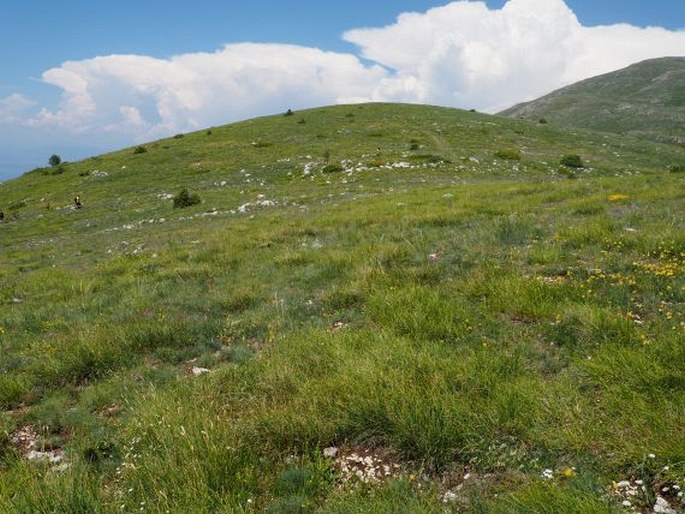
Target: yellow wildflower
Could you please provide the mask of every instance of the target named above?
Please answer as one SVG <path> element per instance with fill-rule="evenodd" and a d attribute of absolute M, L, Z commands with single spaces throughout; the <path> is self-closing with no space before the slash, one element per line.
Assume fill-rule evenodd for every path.
<path fill-rule="evenodd" d="M 563 477 L 570 478 L 574 476 L 575 475 L 575 471 L 574 469 L 570 467 L 565 467 L 567 468 L 563 469 L 561 473 Z"/>

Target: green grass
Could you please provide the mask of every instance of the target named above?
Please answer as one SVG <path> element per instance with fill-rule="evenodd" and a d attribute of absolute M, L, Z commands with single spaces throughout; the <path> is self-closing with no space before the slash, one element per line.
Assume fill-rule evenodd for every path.
<path fill-rule="evenodd" d="M 553 127 L 434 107 L 371 104 L 326 108 L 259 119 L 146 144 L 143 154 L 130 149 L 68 165 L 60 176 L 32 172 L 0 186 L 7 214 L 0 228 L 3 265 L 0 269 L 0 511 L 16 512 L 380 512 L 619 512 L 622 499 L 611 483 L 641 478 L 648 485 L 639 508 L 651 508 L 661 486 L 685 484 L 684 436 L 685 239 L 682 230 L 683 175 L 667 169 L 681 158 L 681 149 L 618 136 L 563 132 Z M 389 479 L 375 483 L 343 481 L 340 466 L 321 455 L 328 446 L 385 456 L 398 466 Z M 12 436 L 32 426 L 42 450 L 61 449 L 68 468 L 27 461 Z M 586 166 L 571 181 L 560 172 L 559 159 L 570 153 L 581 155 Z M 202 203 L 174 210 L 172 196 L 184 188 L 201 196 Z M 496 156 L 509 148 L 524 149 L 516 159 Z M 82 197 L 83 209 L 69 208 L 75 193 Z M 209 368 L 212 373 L 195 376 L 193 368 Z"/>

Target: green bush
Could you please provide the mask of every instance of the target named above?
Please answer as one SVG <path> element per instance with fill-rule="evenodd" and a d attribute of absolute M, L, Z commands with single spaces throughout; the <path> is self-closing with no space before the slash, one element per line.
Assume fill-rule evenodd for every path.
<path fill-rule="evenodd" d="M 49 161 L 48 161 L 50 166 L 58 166 L 62 161 L 60 156 L 56 154 L 54 154 L 50 156 Z"/>
<path fill-rule="evenodd" d="M 568 154 L 561 157 L 560 164 L 568 167 L 575 168 L 583 168 L 584 165 L 580 156 L 576 154 Z"/>
<path fill-rule="evenodd" d="M 685 164 L 680 164 L 678 165 L 673 165 L 669 167 L 669 171 L 673 173 L 685 172 Z"/>
<path fill-rule="evenodd" d="M 184 187 L 173 199 L 173 204 L 174 208 L 183 208 L 198 204 L 201 202 L 200 196 L 196 194 L 192 194 Z"/>
<path fill-rule="evenodd" d="M 146 147 L 141 145 L 134 147 L 133 152 L 135 154 L 139 154 L 146 153 L 147 151 Z"/>
<path fill-rule="evenodd" d="M 323 173 L 333 173 L 342 172 L 343 168 L 341 164 L 337 163 L 330 163 L 332 164 L 327 164 L 322 170 Z"/>

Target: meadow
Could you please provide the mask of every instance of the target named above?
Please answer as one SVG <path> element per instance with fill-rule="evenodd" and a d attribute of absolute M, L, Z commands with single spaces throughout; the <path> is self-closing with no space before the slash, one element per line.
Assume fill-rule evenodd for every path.
<path fill-rule="evenodd" d="M 652 512 L 656 504 L 678 511 L 685 509 L 685 213 L 685 151 L 682 147 L 438 107 L 368 104 L 287 113 L 186 134 L 78 162 L 38 169 L 0 185 L 4 221 L 0 228 L 0 512 L 388 512 L 599 512 Z M 173 200 L 184 187 L 202 201 L 174 209 Z M 569 154 L 581 158 L 581 168 L 559 164 Z M 72 205 L 75 194 L 84 202 L 79 210 Z"/>

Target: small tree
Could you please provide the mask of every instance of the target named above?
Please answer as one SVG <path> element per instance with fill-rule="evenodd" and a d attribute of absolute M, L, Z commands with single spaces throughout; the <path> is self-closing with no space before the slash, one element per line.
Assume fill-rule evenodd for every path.
<path fill-rule="evenodd" d="M 584 164 L 580 156 L 576 154 L 566 154 L 561 159 L 559 163 L 567 167 L 574 168 L 583 168 Z"/>
<path fill-rule="evenodd" d="M 183 208 L 200 203 L 201 201 L 200 197 L 196 194 L 192 194 L 184 187 L 173 199 L 173 204 L 174 208 Z"/>
<path fill-rule="evenodd" d="M 60 156 L 56 154 L 52 154 L 54 155 L 51 155 L 48 161 L 50 166 L 54 167 L 59 165 L 60 163 L 61 165 L 62 160 Z"/>

